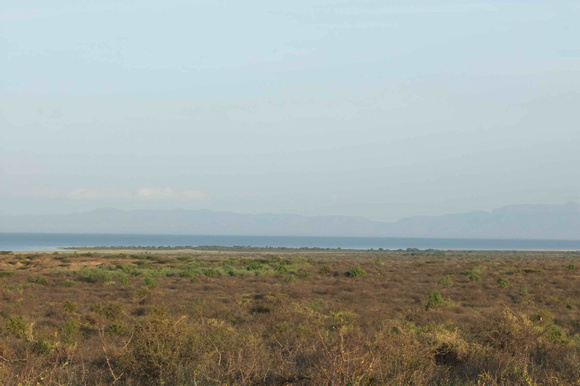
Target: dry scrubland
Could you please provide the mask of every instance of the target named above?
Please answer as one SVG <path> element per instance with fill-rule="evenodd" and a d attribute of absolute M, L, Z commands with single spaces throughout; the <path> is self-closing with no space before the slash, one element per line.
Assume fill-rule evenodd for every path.
<path fill-rule="evenodd" d="M 553 252 L 329 251 L 175 251 L 169 252 L 114 251 L 42 254 L 4 252 L 0 257 L 0 384 L 176 384 L 197 385 L 220 384 L 510 384 L 572 384 L 580 382 L 580 266 L 579 252 Z"/>

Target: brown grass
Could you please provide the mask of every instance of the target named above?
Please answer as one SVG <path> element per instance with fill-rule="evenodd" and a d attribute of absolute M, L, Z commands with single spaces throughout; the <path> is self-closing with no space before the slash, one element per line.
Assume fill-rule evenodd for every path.
<path fill-rule="evenodd" d="M 474 384 L 571 384 L 580 382 L 580 271 L 565 268 L 580 261 L 580 254 L 572 252 L 494 252 L 284 251 L 264 252 L 184 251 L 165 253 L 131 251 L 126 253 L 97 252 L 46 254 L 17 253 L 0 256 L 0 383 L 9 385 L 28 384 L 174 384 L 195 385 L 218 384 Z M 439 292 L 446 304 L 425 307 L 430 293 Z M 367 273 L 362 277 L 347 274 L 358 266 Z M 508 279 L 512 287 L 500 289 L 499 278 Z M 482 281 L 472 281 L 467 272 L 477 272 Z"/>

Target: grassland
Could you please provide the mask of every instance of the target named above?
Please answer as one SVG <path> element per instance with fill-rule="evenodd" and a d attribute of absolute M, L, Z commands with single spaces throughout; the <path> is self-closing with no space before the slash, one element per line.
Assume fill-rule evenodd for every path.
<path fill-rule="evenodd" d="M 346 385 L 379 384 L 539 384 L 556 385 L 580 383 L 580 253 L 572 252 L 327 251 L 274 250 L 180 250 L 158 251 L 116 251 L 29 253 L 0 253 L 0 383 L 5 385 L 154 384 L 204 385 L 213 384 L 317 384 Z"/>

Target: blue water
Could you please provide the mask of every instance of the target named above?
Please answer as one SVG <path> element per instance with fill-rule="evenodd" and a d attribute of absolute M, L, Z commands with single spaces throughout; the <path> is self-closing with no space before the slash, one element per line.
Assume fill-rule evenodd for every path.
<path fill-rule="evenodd" d="M 119 234 L 59 234 L 37 233 L 0 233 L 0 250 L 7 251 L 53 251 L 61 247 L 132 246 L 199 246 L 206 245 L 229 246 L 276 247 L 300 248 L 305 247 L 356 249 L 404 249 L 408 248 L 458 250 L 580 250 L 580 240 L 534 240 L 488 239 L 440 239 L 418 238 L 338 237 L 264 236 L 227 236 L 195 235 L 141 235 Z"/>

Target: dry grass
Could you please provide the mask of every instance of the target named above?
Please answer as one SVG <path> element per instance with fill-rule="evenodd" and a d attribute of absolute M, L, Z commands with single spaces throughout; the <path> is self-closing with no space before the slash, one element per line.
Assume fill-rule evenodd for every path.
<path fill-rule="evenodd" d="M 218 384 L 474 384 L 570 384 L 580 382 L 580 271 L 567 268 L 580 262 L 580 254 L 572 252 L 511 252 L 267 251 L 175 251 L 159 253 L 129 251 L 125 253 L 98 252 L 46 254 L 17 253 L 0 255 L 0 332 L 0 383 L 5 384 L 174 384 L 195 385 Z M 441 302 L 426 307 L 431 293 L 441 293 Z M 510 287 L 499 288 L 498 279 L 509 280 Z"/>

